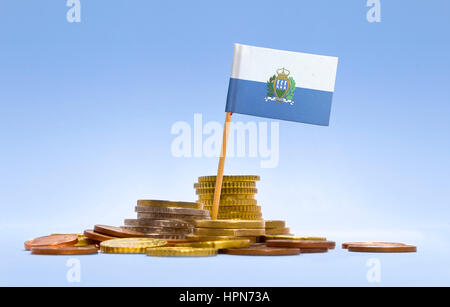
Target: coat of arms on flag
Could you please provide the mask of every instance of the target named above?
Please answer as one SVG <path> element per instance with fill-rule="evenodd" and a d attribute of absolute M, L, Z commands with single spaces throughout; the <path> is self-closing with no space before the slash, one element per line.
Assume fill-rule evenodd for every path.
<path fill-rule="evenodd" d="M 267 82 L 267 96 L 264 101 L 273 101 L 281 103 L 285 102 L 293 105 L 294 103 L 293 99 L 295 88 L 295 82 L 292 76 L 289 77 L 290 71 L 284 68 L 278 69 L 277 68 L 276 75 L 271 76 Z"/>

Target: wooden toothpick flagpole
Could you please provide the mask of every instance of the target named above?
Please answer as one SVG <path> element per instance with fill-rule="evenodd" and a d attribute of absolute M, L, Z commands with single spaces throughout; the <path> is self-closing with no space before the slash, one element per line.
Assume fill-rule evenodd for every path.
<path fill-rule="evenodd" d="M 219 206 L 222 186 L 223 174 L 226 155 L 227 148 L 227 144 L 230 122 L 231 124 L 231 119 L 232 113 L 227 111 L 226 115 L 223 136 L 222 145 L 220 158 L 218 166 L 214 196 L 213 202 L 212 217 L 213 220 L 216 220 L 218 215 Z"/>

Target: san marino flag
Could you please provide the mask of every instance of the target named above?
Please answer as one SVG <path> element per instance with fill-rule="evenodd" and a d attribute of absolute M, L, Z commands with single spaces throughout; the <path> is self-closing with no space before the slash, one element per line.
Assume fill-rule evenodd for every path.
<path fill-rule="evenodd" d="M 234 51 L 234 56 L 225 112 L 231 112 L 312 124 L 328 126 L 335 83 L 338 59 L 333 57 L 263 48 L 239 44 L 235 44 Z"/>

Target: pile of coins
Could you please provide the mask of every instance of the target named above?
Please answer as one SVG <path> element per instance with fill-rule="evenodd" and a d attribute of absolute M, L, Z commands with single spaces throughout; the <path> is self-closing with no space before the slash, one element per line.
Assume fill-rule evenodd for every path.
<path fill-rule="evenodd" d="M 137 213 L 137 219 L 125 219 L 122 229 L 136 232 L 148 238 L 171 239 L 185 239 L 186 235 L 192 234 L 195 220 L 210 220 L 209 210 L 203 210 L 201 204 L 194 202 L 183 202 L 156 200 L 138 200 L 135 210 Z"/>
<path fill-rule="evenodd" d="M 269 256 L 297 255 L 303 253 L 325 253 L 335 248 L 336 243 L 321 237 L 301 237 L 290 234 L 290 229 L 283 220 L 263 220 L 261 210 L 255 198 L 257 192 L 256 183 L 261 178 L 253 175 L 244 175 L 240 176 L 224 176 L 217 220 L 210 220 L 212 209 L 216 180 L 216 176 L 201 176 L 194 185 L 199 199 L 195 202 L 166 201 L 162 200 L 138 200 L 135 208 L 137 219 L 124 219 L 124 226 L 119 227 L 103 225 L 96 225 L 91 229 L 85 230 L 83 234 L 54 234 L 25 241 L 25 249 L 30 250 L 32 254 L 47 255 L 80 255 L 97 254 L 99 249 L 102 253 L 143 254 L 154 257 L 199 257 L 214 256 L 220 253 L 234 255 Z M 399 243 L 375 242 L 351 242 L 342 244 L 342 248 L 352 252 L 417 252 L 416 246 Z"/>
<path fill-rule="evenodd" d="M 256 181 L 259 181 L 260 177 L 255 175 L 243 175 L 239 176 L 223 176 L 223 179 L 219 206 L 218 219 L 229 219 L 252 220 L 262 220 L 262 216 L 261 207 L 257 205 L 257 200 L 254 198 L 257 192 Z M 212 216 L 213 201 L 216 182 L 216 176 L 203 176 L 198 178 L 198 182 L 194 184 L 194 187 L 198 196 L 197 202 L 203 204 L 204 209 L 209 210 Z"/>
<path fill-rule="evenodd" d="M 208 241 L 231 240 L 245 239 L 252 243 L 258 242 L 258 239 L 265 234 L 265 222 L 262 220 L 197 220 L 195 223 L 194 233 L 185 237 L 188 239 L 194 241 Z"/>

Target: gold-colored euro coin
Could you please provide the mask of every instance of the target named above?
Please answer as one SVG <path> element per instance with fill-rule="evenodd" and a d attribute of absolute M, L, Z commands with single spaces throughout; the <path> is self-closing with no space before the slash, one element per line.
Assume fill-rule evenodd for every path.
<path fill-rule="evenodd" d="M 221 199 L 219 203 L 220 207 L 226 207 L 230 206 L 234 207 L 241 206 L 256 206 L 257 204 L 257 200 L 255 199 Z M 213 199 L 209 199 L 205 200 L 199 201 L 200 202 L 205 206 L 203 207 L 212 207 L 213 205 Z"/>
<path fill-rule="evenodd" d="M 183 208 L 198 209 L 202 209 L 202 205 L 198 203 L 194 202 L 175 201 L 159 200 L 138 200 L 137 202 L 137 206 L 141 206 L 162 207 L 168 207 Z"/>
<path fill-rule="evenodd" d="M 238 240 L 232 240 L 210 241 L 196 242 L 184 243 L 176 244 L 177 247 L 182 247 L 203 248 L 225 249 L 227 248 L 236 248 L 247 247 L 251 245 L 251 244 L 250 240 L 246 239 L 240 239 Z"/>
<path fill-rule="evenodd" d="M 264 220 L 262 219 L 262 215 L 261 213 L 253 212 L 239 212 L 221 213 L 219 211 L 218 218 L 218 219 L 229 220 Z"/>
<path fill-rule="evenodd" d="M 100 248 L 102 252 L 107 253 L 145 253 L 146 249 L 156 247 L 163 246 L 167 245 L 167 241 L 162 239 L 140 238 L 126 238 L 124 239 L 116 239 L 105 241 L 100 244 Z"/>
<path fill-rule="evenodd" d="M 260 177 L 256 175 L 225 175 L 227 176 L 223 176 L 223 182 L 234 181 L 259 181 Z M 198 178 L 198 182 L 200 183 L 207 182 L 215 182 L 217 177 L 218 176 L 202 176 Z"/>
<path fill-rule="evenodd" d="M 219 219 L 226 220 L 251 220 L 260 221 L 264 219 L 260 216 L 248 216 L 238 217 L 234 216 L 230 217 L 226 216 L 218 216 Z"/>
<path fill-rule="evenodd" d="M 324 237 L 305 237 L 289 235 L 265 235 L 264 238 L 266 240 L 297 240 L 316 241 L 326 241 L 326 238 Z"/>
<path fill-rule="evenodd" d="M 265 227 L 266 229 L 279 228 L 285 228 L 286 226 L 286 225 L 285 221 L 281 220 L 266 220 L 265 223 Z"/>
<path fill-rule="evenodd" d="M 225 195 L 244 194 L 256 194 L 258 189 L 254 188 L 224 188 L 222 189 L 221 190 L 221 194 Z M 214 189 L 196 189 L 196 194 L 201 195 L 214 195 Z"/>
<path fill-rule="evenodd" d="M 243 220 L 196 220 L 194 223 L 195 227 L 200 228 L 205 228 L 226 229 L 265 229 L 265 221 Z"/>
<path fill-rule="evenodd" d="M 213 241 L 234 240 L 241 240 L 243 239 L 248 240 L 252 243 L 256 243 L 257 241 L 257 237 L 255 236 L 245 236 L 241 237 L 227 236 L 207 236 L 190 234 L 186 235 L 186 239 L 190 240 L 191 241 L 202 242 L 209 241 Z"/>
<path fill-rule="evenodd" d="M 201 235 L 223 236 L 233 236 L 237 237 L 248 236 L 261 236 L 265 234 L 265 229 L 227 229 L 207 228 L 195 228 L 194 230 L 194 234 Z"/>
<path fill-rule="evenodd" d="M 222 185 L 222 189 L 227 188 L 256 188 L 256 184 L 257 183 L 248 181 L 246 183 L 245 181 L 241 182 L 235 181 L 237 182 L 223 182 Z M 195 183 L 194 186 L 195 189 L 215 189 L 216 182 L 205 182 L 203 183 Z"/>
<path fill-rule="evenodd" d="M 163 239 L 166 240 L 180 240 L 185 239 L 186 234 L 174 234 L 156 233 L 145 233 L 143 234 L 145 238 Z"/>
<path fill-rule="evenodd" d="M 229 194 L 225 195 L 221 194 L 220 202 L 226 201 L 243 200 L 255 200 L 255 195 L 253 194 Z M 207 200 L 212 202 L 214 197 L 214 193 L 209 193 L 211 194 L 202 194 L 198 195 L 198 203 L 202 203 L 203 201 Z"/>
<path fill-rule="evenodd" d="M 219 206 L 219 213 L 223 213 L 242 212 L 261 212 L 261 207 L 259 206 Z M 213 208 L 213 206 L 205 206 L 204 208 L 205 210 L 209 210 L 211 212 Z"/>
<path fill-rule="evenodd" d="M 214 248 L 203 248 L 181 247 L 158 247 L 154 248 L 148 248 L 146 252 L 147 256 L 164 257 L 196 257 L 213 256 L 217 255 L 218 250 Z"/>
<path fill-rule="evenodd" d="M 256 217 L 262 217 L 262 213 L 260 212 L 254 212 L 236 211 L 223 211 L 219 209 L 219 210 L 218 214 L 221 216 L 227 216 L 226 220 L 227 219 L 228 219 L 234 218 L 243 220 L 245 216 Z"/>
<path fill-rule="evenodd" d="M 277 228 L 267 229 L 266 227 L 266 235 L 289 235 L 290 233 L 290 229 L 289 227 L 285 227 L 283 228 Z"/>

